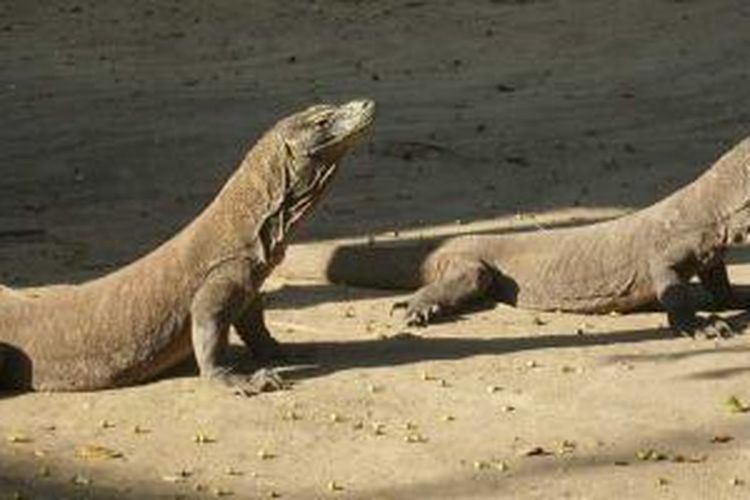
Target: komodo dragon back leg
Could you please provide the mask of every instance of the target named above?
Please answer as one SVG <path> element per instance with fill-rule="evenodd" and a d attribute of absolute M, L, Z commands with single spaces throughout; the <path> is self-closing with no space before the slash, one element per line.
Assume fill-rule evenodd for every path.
<path fill-rule="evenodd" d="M 696 313 L 696 307 L 689 294 L 688 279 L 680 274 L 676 268 L 678 264 L 691 260 L 689 245 L 676 248 L 664 256 L 653 258 L 650 264 L 650 271 L 657 298 L 666 311 L 670 327 L 679 334 L 691 337 L 701 336 L 707 338 L 721 338 L 728 337 L 734 334 L 732 327 L 718 316 L 712 315 L 706 318 L 699 317 Z M 705 273 L 706 278 L 713 281 L 707 288 L 712 295 L 719 294 L 718 299 L 722 300 L 726 291 L 721 281 L 726 279 L 726 287 L 729 285 L 725 269 L 721 270 L 715 268 Z M 706 283 L 701 275 L 702 283 Z"/>
<path fill-rule="evenodd" d="M 194 352 L 201 376 L 207 379 L 219 381 L 233 389 L 237 394 L 248 396 L 264 391 L 284 388 L 283 381 L 274 373 L 267 370 L 260 370 L 251 376 L 237 373 L 224 362 L 228 341 L 229 325 L 238 318 L 232 316 L 232 311 L 244 310 L 240 305 L 246 301 L 248 287 L 242 286 L 242 280 L 237 280 L 237 276 L 242 272 L 232 266 L 225 272 L 217 272 L 205 282 L 196 294 L 191 305 L 191 334 Z"/>
<path fill-rule="evenodd" d="M 404 320 L 408 326 L 424 326 L 431 322 L 435 319 L 457 311 L 466 304 L 488 296 L 494 281 L 494 272 L 482 261 L 458 258 L 451 256 L 444 260 L 444 267 L 437 263 L 432 267 L 439 270 L 437 277 L 414 293 L 410 299 L 395 303 L 392 309 L 405 309 Z"/>

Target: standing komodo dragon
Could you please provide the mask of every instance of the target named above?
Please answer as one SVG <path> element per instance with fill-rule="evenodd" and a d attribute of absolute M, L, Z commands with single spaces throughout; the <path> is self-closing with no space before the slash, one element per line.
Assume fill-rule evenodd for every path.
<path fill-rule="evenodd" d="M 685 335 L 727 336 L 733 332 L 719 317 L 703 318 L 696 316 L 696 307 L 690 300 L 687 283 L 696 273 L 718 306 L 728 306 L 734 302 L 723 258 L 728 245 L 745 241 L 750 224 L 750 137 L 737 145 L 694 182 L 652 206 L 614 220 L 579 227 L 508 235 L 465 235 L 438 242 L 427 241 L 353 245 L 302 245 L 289 248 L 287 259 L 277 270 L 278 276 L 294 279 L 324 279 L 332 282 L 386 289 L 419 289 L 410 299 L 395 305 L 406 309 L 406 322 L 411 325 L 423 325 L 476 299 L 490 298 L 523 308 L 589 313 L 626 312 L 658 301 L 666 311 L 671 328 Z"/>
<path fill-rule="evenodd" d="M 374 116 L 374 102 L 360 99 L 341 106 L 317 105 L 280 121 L 258 141 L 212 203 L 182 231 L 148 255 L 107 276 L 77 285 L 62 285 L 14 290 L 0 286 L 0 385 L 54 391 L 76 391 L 112 388 L 148 380 L 194 353 L 202 377 L 222 381 L 243 392 L 255 392 L 260 384 L 279 382 L 272 373 L 266 381 L 234 373 L 222 363 L 230 324 L 253 353 L 273 351 L 278 345 L 265 328 L 259 286 L 283 256 L 290 231 L 318 201 L 337 170 L 337 163 L 369 128 Z"/>

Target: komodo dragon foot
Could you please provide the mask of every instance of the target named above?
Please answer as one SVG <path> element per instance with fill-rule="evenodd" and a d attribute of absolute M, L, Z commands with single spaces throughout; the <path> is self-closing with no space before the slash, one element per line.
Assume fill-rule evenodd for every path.
<path fill-rule="evenodd" d="M 737 334 L 734 328 L 726 321 L 722 318 L 716 315 L 711 315 L 705 318 L 695 316 L 689 320 L 677 321 L 674 322 L 674 330 L 680 335 L 696 339 L 718 339 L 729 338 Z"/>
<path fill-rule="evenodd" d="M 287 389 L 291 384 L 286 381 L 273 369 L 261 368 L 251 375 L 235 373 L 230 370 L 225 371 L 212 376 L 210 380 L 218 382 L 232 391 L 235 395 L 243 397 L 250 397 L 265 392 L 270 392 Z"/>
<path fill-rule="evenodd" d="M 391 308 L 391 315 L 395 310 L 404 309 L 404 321 L 407 327 L 425 327 L 435 319 L 441 316 L 442 312 L 442 307 L 438 304 L 415 300 L 395 302 Z"/>

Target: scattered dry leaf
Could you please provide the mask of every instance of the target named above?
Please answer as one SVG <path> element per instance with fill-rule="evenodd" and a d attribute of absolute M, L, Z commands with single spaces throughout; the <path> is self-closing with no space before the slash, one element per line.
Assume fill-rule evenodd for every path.
<path fill-rule="evenodd" d="M 660 461 L 667 460 L 668 456 L 667 454 L 653 449 L 651 448 L 646 449 L 638 450 L 636 454 L 636 459 L 643 461 Z"/>
<path fill-rule="evenodd" d="M 216 439 L 208 435 L 202 431 L 199 431 L 194 435 L 193 440 L 194 442 L 200 444 L 206 444 L 215 443 Z"/>
<path fill-rule="evenodd" d="M 490 463 L 488 461 L 480 460 L 474 462 L 474 468 L 478 470 L 482 470 L 491 468 L 490 467 Z"/>
<path fill-rule="evenodd" d="M 520 455 L 530 457 L 537 456 L 544 456 L 552 454 L 540 446 L 534 446 L 522 451 Z"/>
<path fill-rule="evenodd" d="M 33 442 L 33 439 L 29 436 L 25 434 L 21 433 L 13 433 L 7 436 L 7 442 L 15 444 L 24 444 Z"/>
<path fill-rule="evenodd" d="M 327 486 L 328 490 L 335 492 L 342 491 L 344 490 L 344 487 L 340 484 L 335 481 L 332 480 L 328 482 Z"/>
<path fill-rule="evenodd" d="M 175 483 L 179 483 L 183 482 L 193 474 L 190 470 L 183 469 L 172 475 L 168 475 L 162 476 L 162 480 L 168 482 Z"/>
<path fill-rule="evenodd" d="M 734 439 L 732 436 L 728 435 L 716 435 L 711 438 L 711 443 L 727 443 L 733 440 Z"/>
<path fill-rule="evenodd" d="M 329 419 L 330 417 L 331 422 L 336 423 L 340 423 L 344 421 L 344 418 L 340 415 L 336 413 L 331 413 Z"/>
<path fill-rule="evenodd" d="M 406 435 L 404 439 L 407 443 L 425 443 L 428 441 L 426 437 L 418 433 L 411 433 L 407 435 Z"/>
<path fill-rule="evenodd" d="M 745 413 L 750 411 L 750 406 L 743 402 L 736 396 L 732 394 L 727 400 L 725 404 L 731 413 Z"/>
<path fill-rule="evenodd" d="M 474 467 L 478 470 L 483 470 L 494 469 L 503 472 L 507 471 L 509 468 L 508 464 L 504 460 L 493 459 L 489 460 L 479 460 L 474 462 Z"/>
<path fill-rule="evenodd" d="M 121 452 L 99 445 L 84 445 L 77 448 L 75 453 L 77 458 L 85 460 L 103 460 L 121 458 L 124 456 Z"/>

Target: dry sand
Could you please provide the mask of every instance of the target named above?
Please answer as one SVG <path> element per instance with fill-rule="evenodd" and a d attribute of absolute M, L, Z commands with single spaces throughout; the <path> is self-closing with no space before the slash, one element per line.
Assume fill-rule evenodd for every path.
<path fill-rule="evenodd" d="M 428 234 L 491 226 L 529 227 L 609 216 L 647 205 L 692 179 L 726 148 L 750 132 L 750 4 L 744 0 L 306 1 L 53 1 L 0 1 L 0 282 L 14 286 L 80 280 L 102 274 L 148 251 L 193 218 L 217 191 L 249 144 L 276 119 L 311 103 L 367 96 L 378 100 L 380 115 L 371 142 L 349 158 L 325 203 L 299 235 L 299 243 L 408 230 Z M 599 317 L 534 313 L 501 306 L 423 330 L 403 332 L 387 312 L 396 295 L 332 286 L 295 286 L 272 282 L 270 321 L 296 362 L 285 371 L 296 383 L 291 390 L 241 400 L 208 390 L 189 373 L 133 388 L 84 394 L 30 394 L 0 398 L 0 498 L 214 498 L 445 498 L 750 498 L 750 413 L 731 413 L 724 402 L 732 395 L 750 402 L 750 368 L 747 337 L 716 343 L 670 338 L 660 313 Z M 734 281 L 750 284 L 747 253 L 732 253 Z M 91 446 L 103 446 L 122 455 L 116 459 Z"/>

